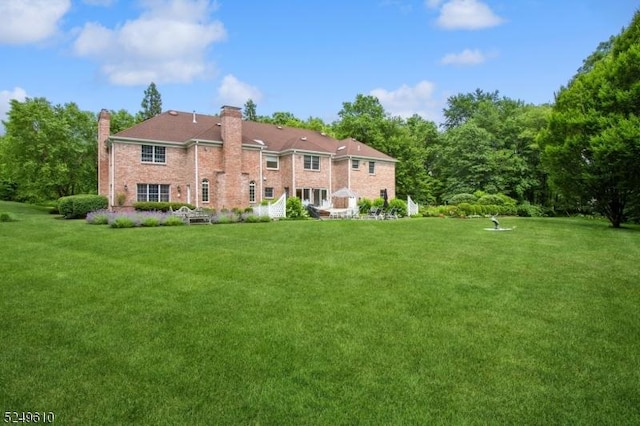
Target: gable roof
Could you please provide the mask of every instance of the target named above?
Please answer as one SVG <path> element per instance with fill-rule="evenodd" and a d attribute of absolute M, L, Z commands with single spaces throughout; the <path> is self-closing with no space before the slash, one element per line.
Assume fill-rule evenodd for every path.
<path fill-rule="evenodd" d="M 340 158 L 354 157 L 367 158 L 395 162 L 395 159 L 365 144 L 354 139 L 345 139 L 340 141 L 322 133 L 313 130 L 288 127 L 242 120 L 242 141 L 243 145 L 262 147 L 268 152 L 281 153 L 299 151 L 330 155 Z M 222 142 L 221 125 L 221 118 L 217 116 L 175 111 L 169 110 L 113 135 L 113 139 L 123 139 L 172 143 L 183 145 L 195 141 Z"/>

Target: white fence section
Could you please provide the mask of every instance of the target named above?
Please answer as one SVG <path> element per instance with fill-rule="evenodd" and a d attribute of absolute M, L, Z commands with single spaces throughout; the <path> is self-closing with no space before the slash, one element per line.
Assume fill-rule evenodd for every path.
<path fill-rule="evenodd" d="M 408 216 L 412 216 L 418 214 L 419 212 L 419 205 L 412 200 L 410 196 L 407 196 L 407 212 Z"/>
<path fill-rule="evenodd" d="M 267 205 L 257 206 L 253 207 L 253 214 L 260 216 L 268 216 L 272 219 L 277 218 L 282 218 L 286 217 L 286 193 L 282 193 L 284 194 L 276 201 Z"/>

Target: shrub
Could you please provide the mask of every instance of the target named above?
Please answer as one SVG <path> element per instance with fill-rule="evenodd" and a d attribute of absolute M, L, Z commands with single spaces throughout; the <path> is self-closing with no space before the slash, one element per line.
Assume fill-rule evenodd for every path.
<path fill-rule="evenodd" d="M 286 214 L 287 218 L 292 219 L 303 219 L 308 217 L 308 214 L 301 201 L 298 197 L 289 197 L 286 201 Z"/>
<path fill-rule="evenodd" d="M 178 216 L 173 215 L 166 217 L 166 218 L 163 223 L 166 226 L 178 226 L 183 225 L 185 224 L 183 220 Z"/>
<path fill-rule="evenodd" d="M 259 216 L 251 214 L 247 214 L 243 216 L 243 222 L 248 223 L 255 223 L 259 222 Z"/>
<path fill-rule="evenodd" d="M 227 224 L 232 223 L 232 217 L 227 214 L 223 213 L 223 214 L 218 215 L 214 218 L 212 222 L 214 223 L 221 224 Z"/>
<path fill-rule="evenodd" d="M 403 217 L 407 216 L 407 205 L 405 201 L 401 199 L 395 198 L 389 201 L 389 208 L 392 209 L 392 208 L 396 209 L 398 216 Z"/>
<path fill-rule="evenodd" d="M 245 214 L 243 221 L 247 223 L 251 223 L 270 222 L 271 220 L 272 219 L 268 216 L 261 216 L 253 214 L 247 214 L 246 216 Z"/>
<path fill-rule="evenodd" d="M 0 183 L 0 200 L 10 201 L 14 201 L 17 199 L 18 189 L 18 185 L 15 181 L 3 180 Z"/>
<path fill-rule="evenodd" d="M 517 203 L 518 202 L 514 199 L 504 194 L 500 193 L 498 193 L 497 196 L 501 198 L 499 199 L 502 199 L 504 205 L 510 205 L 515 206 Z"/>
<path fill-rule="evenodd" d="M 475 195 L 467 193 L 459 193 L 461 194 L 456 194 L 449 198 L 448 203 L 449 204 L 454 205 L 458 205 L 462 203 L 472 204 L 476 204 L 477 198 Z"/>
<path fill-rule="evenodd" d="M 170 210 L 178 210 L 181 206 L 186 206 L 191 209 L 195 209 L 194 205 L 186 203 L 168 202 L 136 202 L 133 206 L 136 210 L 141 211 L 162 211 L 166 212 Z"/>
<path fill-rule="evenodd" d="M 524 202 L 517 206 L 517 215 L 523 217 L 543 217 L 544 213 L 541 207 L 536 205 L 533 205 L 528 202 Z"/>
<path fill-rule="evenodd" d="M 103 225 L 108 224 L 110 212 L 104 208 L 100 210 L 94 211 L 87 214 L 86 219 L 89 224 Z"/>
<path fill-rule="evenodd" d="M 0 222 L 11 222 L 15 220 L 9 213 L 3 212 L 1 213 L 0 214 Z"/>
<path fill-rule="evenodd" d="M 107 208 L 108 204 L 107 197 L 99 195 L 84 194 L 82 195 L 76 195 L 58 198 L 58 212 L 63 215 L 65 219 L 86 218 L 87 214 L 93 211 Z"/>
<path fill-rule="evenodd" d="M 470 203 L 464 202 L 457 205 L 458 209 L 458 214 L 462 216 L 467 216 L 475 214 L 475 209 Z"/>
<path fill-rule="evenodd" d="M 490 194 L 486 194 L 488 195 L 484 195 L 478 199 L 477 203 L 483 205 L 502 205 L 504 204 L 504 200 L 498 195 Z"/>
<path fill-rule="evenodd" d="M 113 228 L 131 228 L 136 226 L 135 222 L 131 217 L 127 216 L 118 216 L 111 222 L 110 226 Z"/>
<path fill-rule="evenodd" d="M 361 198 L 358 202 L 359 211 L 365 213 L 369 212 L 372 208 L 373 204 L 372 200 L 365 198 Z"/>
<path fill-rule="evenodd" d="M 384 199 L 381 197 L 377 197 L 379 198 L 374 199 L 372 203 L 372 206 L 375 207 L 382 208 L 384 204 Z"/>
<path fill-rule="evenodd" d="M 149 217 L 144 217 L 141 221 L 141 226 L 146 227 L 155 227 L 160 225 L 160 219 L 157 217 L 151 216 L 147 216 Z"/>

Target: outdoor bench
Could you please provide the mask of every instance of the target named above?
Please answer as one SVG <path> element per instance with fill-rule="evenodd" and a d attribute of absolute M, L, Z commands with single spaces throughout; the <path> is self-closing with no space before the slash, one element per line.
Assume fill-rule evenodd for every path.
<path fill-rule="evenodd" d="M 188 224 L 196 223 L 211 224 L 211 213 L 200 208 L 190 209 L 185 206 L 181 206 L 178 210 L 172 211 L 173 214 L 178 216 L 182 218 L 184 222 Z"/>

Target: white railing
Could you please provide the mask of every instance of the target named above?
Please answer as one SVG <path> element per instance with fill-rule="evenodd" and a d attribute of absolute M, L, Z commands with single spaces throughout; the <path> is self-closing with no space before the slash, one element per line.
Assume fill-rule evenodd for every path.
<path fill-rule="evenodd" d="M 407 216 L 411 216 L 415 215 L 419 213 L 419 205 L 412 200 L 410 196 L 407 196 Z"/>
<path fill-rule="evenodd" d="M 257 206 L 253 207 L 253 214 L 260 216 L 267 216 L 272 219 L 277 218 L 282 218 L 286 217 L 286 193 L 282 193 L 284 194 L 276 201 L 267 205 Z"/>

